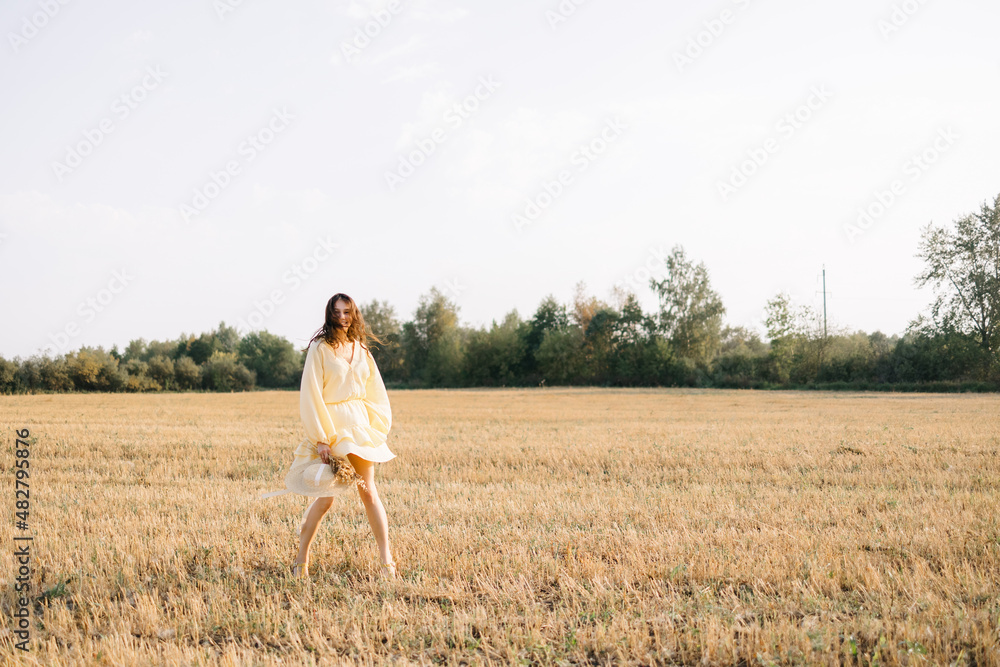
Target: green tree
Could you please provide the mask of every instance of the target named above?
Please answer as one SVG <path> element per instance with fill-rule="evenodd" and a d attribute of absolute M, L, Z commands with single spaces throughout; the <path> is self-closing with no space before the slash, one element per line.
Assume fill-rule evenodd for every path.
<path fill-rule="evenodd" d="M 638 345 L 650 339 L 656 332 L 655 318 L 649 316 L 644 313 L 636 295 L 630 292 L 624 296 L 617 320 L 618 325 L 616 328 L 615 337 L 617 345 Z"/>
<path fill-rule="evenodd" d="M 121 356 L 121 361 L 126 362 L 135 359 L 142 361 L 145 361 L 147 357 L 147 344 L 144 338 L 139 338 L 129 342 Z"/>
<path fill-rule="evenodd" d="M 177 388 L 183 390 L 191 390 L 200 388 L 202 385 L 202 370 L 200 366 L 196 364 L 192 358 L 187 356 L 182 356 L 175 361 L 174 366 L 174 377 Z"/>
<path fill-rule="evenodd" d="M 255 383 L 255 374 L 238 361 L 237 353 L 216 350 L 211 357 L 203 366 L 202 377 L 207 389 L 220 392 L 245 391 L 252 389 Z"/>
<path fill-rule="evenodd" d="M 539 371 L 542 376 L 542 381 L 546 386 L 576 384 L 580 382 L 580 372 L 584 364 L 583 354 L 584 336 L 580 326 L 569 325 L 565 327 L 547 329 L 536 353 Z"/>
<path fill-rule="evenodd" d="M 582 370 L 586 380 L 606 387 L 614 382 L 614 369 L 616 365 L 616 355 L 618 351 L 617 338 L 617 331 L 619 323 L 619 314 L 610 306 L 600 305 L 590 316 L 584 332 L 584 341 L 583 345 L 585 364 Z"/>
<path fill-rule="evenodd" d="M 766 303 L 764 321 L 770 345 L 765 376 L 771 381 L 781 383 L 806 383 L 815 381 L 820 374 L 832 340 L 824 331 L 822 315 L 809 306 L 794 304 L 787 293 L 781 292 Z M 829 328 L 834 335 L 844 334 L 834 324 Z"/>
<path fill-rule="evenodd" d="M 590 321 L 597 312 L 604 308 L 611 308 L 608 304 L 592 296 L 586 295 L 586 285 L 582 280 L 575 285 L 574 298 L 570 315 L 571 321 L 577 325 L 582 331 L 586 331 Z"/>
<path fill-rule="evenodd" d="M 33 393 L 42 388 L 41 370 L 42 358 L 36 355 L 22 360 L 15 372 L 15 378 L 14 383 L 18 391 L 29 392 Z"/>
<path fill-rule="evenodd" d="M 924 269 L 914 280 L 918 287 L 933 286 L 935 299 L 931 307 L 931 320 L 936 333 L 957 333 L 972 337 L 982 350 L 982 377 L 989 377 L 997 365 L 1000 348 L 1000 194 L 991 203 L 984 202 L 979 211 L 964 216 L 955 221 L 953 227 L 936 227 L 929 223 L 922 231 L 917 257 L 924 261 Z"/>
<path fill-rule="evenodd" d="M 907 382 L 961 381 L 975 379 L 980 375 L 982 367 L 982 350 L 972 337 L 955 331 L 941 331 L 939 327 L 919 315 L 892 351 L 891 360 L 894 381 Z"/>
<path fill-rule="evenodd" d="M 804 323 L 800 313 L 793 304 L 789 295 L 784 292 L 779 292 L 775 297 L 768 301 L 765 307 L 765 323 L 767 335 L 772 344 L 776 341 L 793 338 L 804 333 Z"/>
<path fill-rule="evenodd" d="M 18 365 L 13 361 L 6 360 L 0 355 L 0 393 L 9 394 L 15 392 L 16 382 L 16 374 Z"/>
<path fill-rule="evenodd" d="M 523 322 L 516 309 L 508 313 L 499 325 L 493 320 L 490 330 L 480 329 L 470 333 L 464 356 L 464 372 L 466 383 L 476 386 L 506 386 L 515 385 L 519 379 L 517 371 L 521 366 L 527 351 L 527 342 L 528 324 Z"/>
<path fill-rule="evenodd" d="M 133 358 L 126 362 L 124 367 L 127 374 L 127 378 L 125 386 L 125 391 L 135 392 L 158 391 L 162 389 L 161 385 L 149 376 L 149 363 Z"/>
<path fill-rule="evenodd" d="M 612 341 L 613 353 L 612 375 L 615 383 L 629 386 L 658 384 L 664 372 L 663 364 L 669 358 L 669 354 L 664 356 L 661 350 L 661 340 L 656 332 L 655 318 L 645 314 L 635 294 L 630 292 L 623 297 L 615 324 Z"/>
<path fill-rule="evenodd" d="M 65 357 L 51 358 L 46 356 L 41 359 L 39 370 L 40 374 L 41 386 L 43 389 L 54 392 L 68 392 L 73 390 L 74 386 Z"/>
<path fill-rule="evenodd" d="M 395 309 L 388 301 L 373 300 L 359 307 L 371 332 L 384 342 L 372 351 L 382 376 L 386 382 L 403 380 L 406 376 L 404 366 L 406 362 L 402 337 L 402 326 L 396 314 Z"/>
<path fill-rule="evenodd" d="M 722 332 L 720 352 L 713 364 L 713 379 L 716 386 L 746 388 L 753 387 L 761 378 L 768 354 L 768 346 L 760 340 L 758 334 L 744 327 L 725 326 Z"/>
<path fill-rule="evenodd" d="M 801 312 L 796 309 L 787 293 L 780 292 L 766 303 L 764 311 L 764 322 L 770 346 L 768 358 L 769 380 L 783 384 L 789 382 L 794 356 L 804 337 L 804 326 Z"/>
<path fill-rule="evenodd" d="M 203 333 L 196 338 L 192 335 L 188 336 L 182 335 L 178 341 L 173 356 L 175 360 L 183 355 L 190 356 L 198 365 L 202 365 L 218 351 L 237 354 L 240 337 L 237 329 L 226 325 L 223 320 L 215 331 Z"/>
<path fill-rule="evenodd" d="M 290 342 L 284 338 L 265 331 L 251 331 L 239 343 L 237 349 L 239 362 L 255 373 L 257 384 L 263 387 L 289 387 L 297 385 L 301 377 L 303 362 L 301 356 Z"/>
<path fill-rule="evenodd" d="M 546 330 L 553 329 L 562 329 L 569 325 L 570 321 L 566 306 L 558 302 L 553 295 L 549 294 L 542 300 L 530 321 L 529 344 L 536 348 L 540 343 Z"/>
<path fill-rule="evenodd" d="M 191 357 L 194 362 L 200 366 L 207 362 L 218 349 L 218 343 L 214 335 L 207 333 L 203 333 L 197 338 L 193 338 L 189 340 L 185 354 Z"/>
<path fill-rule="evenodd" d="M 121 367 L 118 359 L 101 347 L 94 348 L 82 347 L 79 351 L 66 355 L 70 375 L 77 390 L 88 391 L 120 391 L 125 388 L 128 377 L 126 371 Z"/>
<path fill-rule="evenodd" d="M 178 354 L 178 346 L 176 341 L 159 341 L 153 340 L 148 343 L 146 347 L 146 355 L 143 360 L 149 361 L 157 356 L 161 356 L 170 360 L 176 361 Z"/>
<path fill-rule="evenodd" d="M 703 262 L 695 264 L 687 258 L 684 249 L 678 245 L 673 248 L 666 261 L 667 276 L 662 280 L 650 279 L 651 288 L 658 294 L 660 307 L 658 327 L 660 333 L 669 340 L 678 357 L 689 359 L 705 368 L 718 352 L 721 342 L 722 317 L 726 311 L 721 298 L 711 287 L 708 271 Z"/>
<path fill-rule="evenodd" d="M 175 388 L 175 365 L 172 359 L 162 354 L 157 354 L 149 359 L 148 364 L 148 373 L 151 378 L 165 390 L 169 391 Z"/>
<path fill-rule="evenodd" d="M 77 351 L 66 355 L 70 376 L 76 389 L 92 391 L 100 388 L 98 382 L 103 363 L 101 357 L 96 354 L 94 350 L 84 347 Z"/>
<path fill-rule="evenodd" d="M 582 341 L 580 349 L 579 365 L 575 373 L 576 382 L 606 384 L 608 380 L 609 366 L 611 359 L 611 339 L 617 314 L 609 304 L 593 296 L 588 295 L 584 281 L 580 281 L 575 284 L 574 299 L 569 313 L 571 324 L 582 333 Z"/>
<path fill-rule="evenodd" d="M 527 324 L 526 343 L 526 351 L 518 374 L 528 384 L 537 385 L 542 379 L 536 356 L 546 331 L 562 329 L 569 326 L 569 314 L 565 305 L 559 303 L 551 293 L 544 298 Z"/>
<path fill-rule="evenodd" d="M 235 327 L 227 326 L 223 320 L 212 334 L 216 341 L 216 348 L 225 352 L 232 353 L 237 353 L 239 343 L 241 338 L 239 332 Z"/>
<path fill-rule="evenodd" d="M 463 334 L 458 327 L 458 306 L 441 293 L 437 287 L 433 287 L 428 295 L 421 296 L 413 320 L 403 325 L 403 344 L 409 375 L 421 385 L 428 386 L 444 385 L 453 386 L 458 382 L 461 371 Z"/>

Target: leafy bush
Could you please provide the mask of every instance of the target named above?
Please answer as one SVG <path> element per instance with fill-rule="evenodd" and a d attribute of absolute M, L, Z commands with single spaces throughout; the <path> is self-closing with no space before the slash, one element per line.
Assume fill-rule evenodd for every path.
<path fill-rule="evenodd" d="M 203 380 L 206 388 L 215 391 L 247 391 L 254 387 L 256 378 L 255 373 L 239 362 L 235 353 L 216 350 L 203 366 Z"/>
<path fill-rule="evenodd" d="M 200 388 L 202 385 L 202 369 L 189 356 L 180 356 L 174 364 L 174 378 L 177 388 L 181 390 L 191 390 Z"/>

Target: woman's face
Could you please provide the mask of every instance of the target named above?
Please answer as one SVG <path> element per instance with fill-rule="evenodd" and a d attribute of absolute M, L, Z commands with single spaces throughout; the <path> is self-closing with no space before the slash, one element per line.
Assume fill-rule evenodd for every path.
<path fill-rule="evenodd" d="M 334 321 L 340 325 L 344 329 L 348 328 L 351 322 L 351 317 L 349 311 L 349 307 L 348 303 L 342 300 L 338 300 L 334 306 Z"/>

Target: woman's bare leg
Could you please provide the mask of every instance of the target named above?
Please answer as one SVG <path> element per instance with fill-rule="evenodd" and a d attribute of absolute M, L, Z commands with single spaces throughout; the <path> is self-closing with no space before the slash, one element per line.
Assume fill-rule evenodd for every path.
<path fill-rule="evenodd" d="M 316 498 L 311 507 L 301 528 L 299 551 L 295 563 L 298 564 L 308 564 L 309 549 L 323 517 L 332 505 L 334 499 L 327 497 Z"/>
<path fill-rule="evenodd" d="M 358 474 L 363 479 L 365 487 L 358 486 L 359 495 L 363 504 L 378 547 L 382 564 L 389 563 L 392 559 L 388 535 L 388 525 L 386 513 L 378 494 L 374 479 L 374 463 L 361 458 L 350 452 L 347 457 Z"/>

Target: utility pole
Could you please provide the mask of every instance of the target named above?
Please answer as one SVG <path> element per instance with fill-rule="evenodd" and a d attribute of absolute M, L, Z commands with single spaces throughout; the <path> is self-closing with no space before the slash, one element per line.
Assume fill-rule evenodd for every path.
<path fill-rule="evenodd" d="M 823 293 L 823 306 L 824 328 L 824 339 L 828 338 L 827 337 L 827 319 L 826 298 L 827 290 L 826 292 L 825 273 L 825 263 L 822 269 Z"/>

